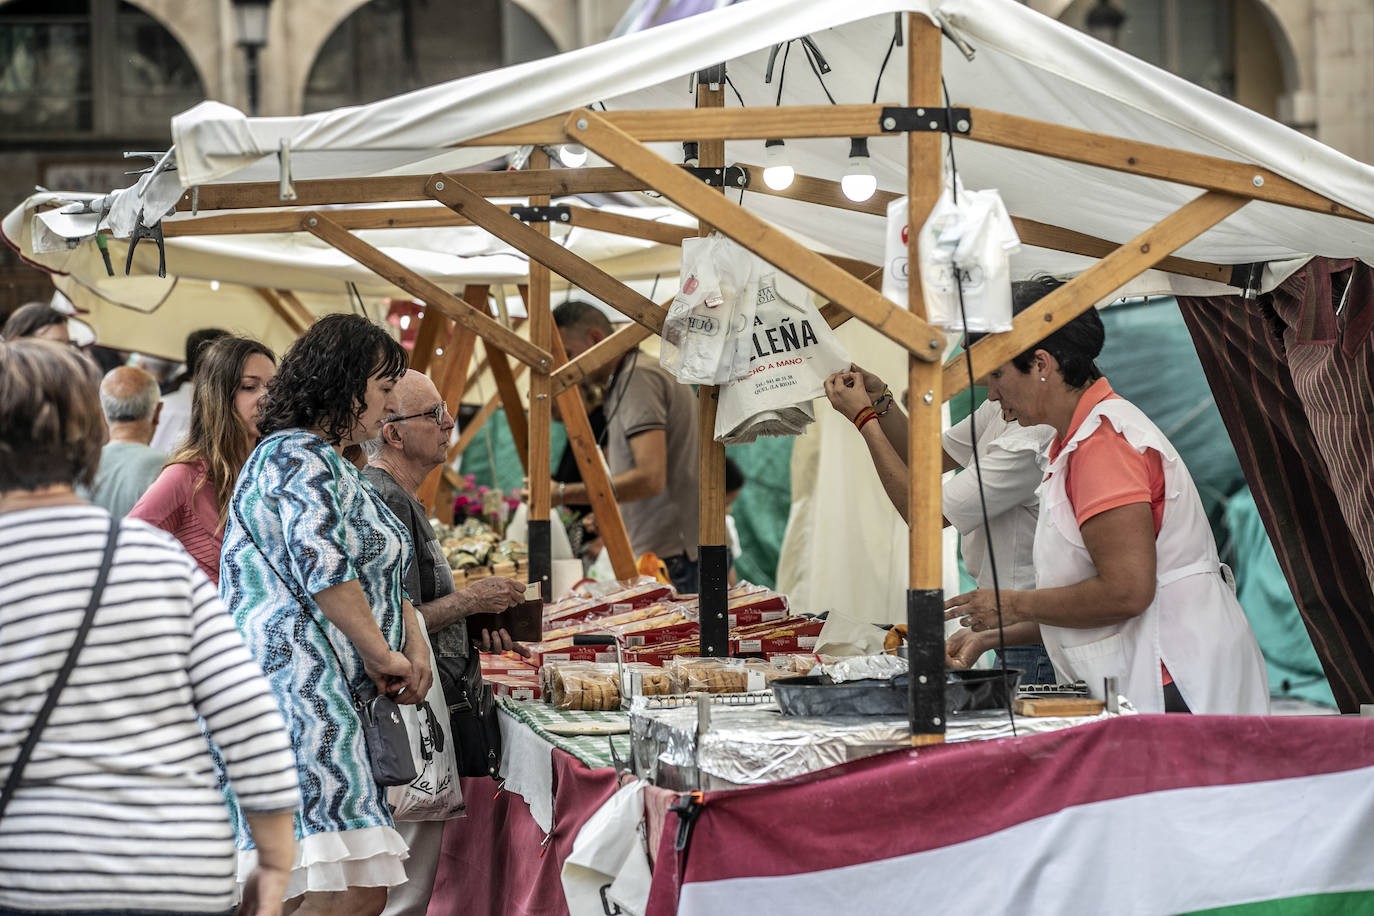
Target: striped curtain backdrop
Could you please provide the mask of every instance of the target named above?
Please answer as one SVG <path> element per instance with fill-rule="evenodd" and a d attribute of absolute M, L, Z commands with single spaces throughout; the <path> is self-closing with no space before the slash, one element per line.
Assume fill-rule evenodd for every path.
<path fill-rule="evenodd" d="M 1315 258 L 1271 292 L 1250 300 L 1239 297 L 1179 298 L 1180 308 L 1279 560 L 1342 712 L 1357 711 L 1360 703 L 1374 702 L 1374 394 L 1370 390 L 1372 352 L 1368 342 L 1374 323 L 1374 270 L 1359 261 Z"/>

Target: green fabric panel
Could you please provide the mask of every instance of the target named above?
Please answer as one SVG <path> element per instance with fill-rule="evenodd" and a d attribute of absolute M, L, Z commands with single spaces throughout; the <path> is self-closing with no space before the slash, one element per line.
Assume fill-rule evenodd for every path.
<path fill-rule="evenodd" d="M 745 483 L 731 510 L 739 535 L 742 554 L 735 565 L 738 578 L 771 588 L 775 586 L 780 550 L 790 511 L 791 456 L 794 441 L 791 437 L 759 438 L 753 443 L 726 447 L 727 456 L 737 464 L 745 478 Z"/>
<path fill-rule="evenodd" d="M 1192 911 L 1188 916 L 1374 916 L 1374 894 L 1366 890 L 1336 893 L 1317 894 L 1248 903 L 1202 910 Z"/>
<path fill-rule="evenodd" d="M 1254 631 L 1267 664 L 1271 695 L 1290 696 L 1333 708 L 1337 705 L 1263 524 L 1251 491 L 1246 487 L 1233 496 L 1226 507 L 1226 520 L 1234 545 L 1234 564 L 1238 587 L 1238 597 Z"/>
<path fill-rule="evenodd" d="M 462 455 L 461 473 L 475 475 L 477 485 L 491 486 L 510 492 L 520 487 L 525 474 L 506 420 L 504 409 L 497 409 L 489 419 Z M 567 441 L 566 433 L 562 424 L 555 421 L 551 426 L 550 472 L 558 465 Z M 495 468 L 493 475 L 493 459 Z"/>

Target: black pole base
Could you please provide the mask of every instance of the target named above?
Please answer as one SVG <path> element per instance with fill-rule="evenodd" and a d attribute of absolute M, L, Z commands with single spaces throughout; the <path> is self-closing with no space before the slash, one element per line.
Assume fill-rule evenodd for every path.
<path fill-rule="evenodd" d="M 699 546 L 698 575 L 700 634 L 700 653 L 702 657 L 726 657 L 729 653 L 728 618 L 728 548 L 724 546 Z"/>
<path fill-rule="evenodd" d="M 907 593 L 907 609 L 909 676 L 909 719 L 912 735 L 944 736 L 945 730 L 945 656 L 943 591 L 939 589 L 910 589 Z"/>
<path fill-rule="evenodd" d="M 549 519 L 539 520 L 531 519 L 528 523 L 528 538 L 529 582 L 541 582 L 541 592 L 543 601 L 547 603 L 552 600 L 551 585 L 551 523 Z"/>

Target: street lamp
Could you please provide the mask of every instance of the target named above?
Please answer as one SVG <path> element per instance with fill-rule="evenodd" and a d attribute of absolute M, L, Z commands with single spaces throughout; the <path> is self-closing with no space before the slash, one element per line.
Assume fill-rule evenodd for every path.
<path fill-rule="evenodd" d="M 235 15 L 238 40 L 238 45 L 244 49 L 248 87 L 248 113 L 253 116 L 258 115 L 259 89 L 258 56 L 260 51 L 267 43 L 268 23 L 271 0 L 231 0 Z"/>
<path fill-rule="evenodd" d="M 1118 46 L 1122 27 L 1127 17 L 1123 11 L 1116 7 L 1112 0 L 1098 0 L 1097 4 L 1087 12 L 1086 23 L 1088 33 L 1097 39 L 1113 46 Z"/>

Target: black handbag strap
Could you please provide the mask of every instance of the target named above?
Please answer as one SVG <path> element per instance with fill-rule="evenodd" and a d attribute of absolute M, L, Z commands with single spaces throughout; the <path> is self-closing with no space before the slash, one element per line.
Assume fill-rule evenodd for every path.
<path fill-rule="evenodd" d="M 339 667 L 344 685 L 356 710 L 362 711 L 366 703 L 353 688 L 349 680 L 348 671 L 333 645 L 328 633 L 315 615 L 310 611 L 310 607 L 297 585 L 281 574 L 266 553 L 258 543 L 246 523 L 236 502 L 231 498 L 231 505 L 241 529 L 267 565 L 293 596 L 306 614 L 319 630 L 325 642 Z"/>
<path fill-rule="evenodd" d="M 84 616 L 63 664 L 11 768 L 0 795 L 0 818 L 4 812 L 18 787 L 22 772 L 33 752 L 41 734 L 57 703 L 60 695 L 67 683 L 92 625 L 95 613 L 106 585 L 119 532 L 119 521 L 112 518 L 109 531 L 95 582 Z"/>

